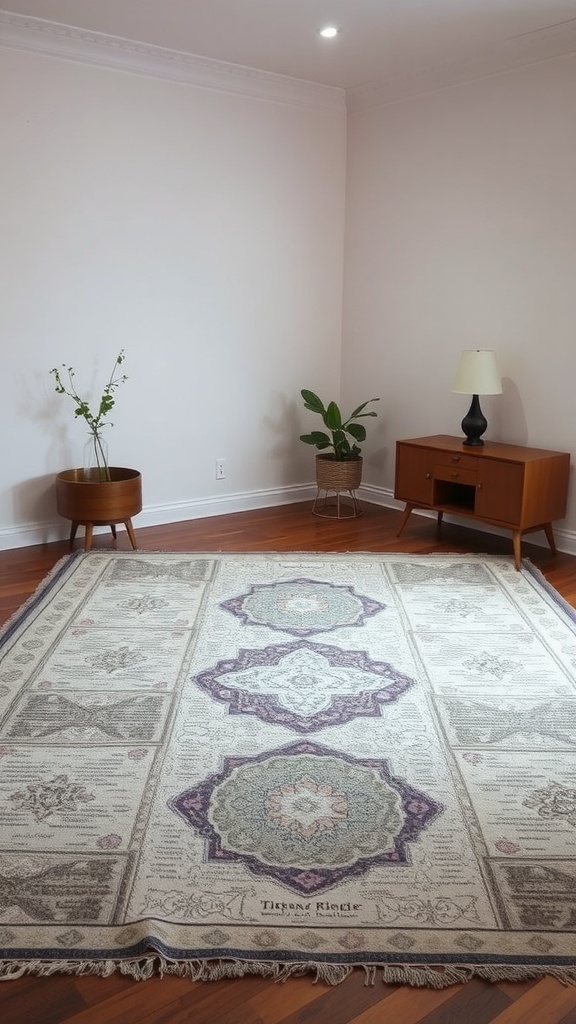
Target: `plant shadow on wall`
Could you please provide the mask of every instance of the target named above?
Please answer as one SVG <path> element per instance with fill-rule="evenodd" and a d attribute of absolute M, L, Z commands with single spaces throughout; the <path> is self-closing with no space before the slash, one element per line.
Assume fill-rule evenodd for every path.
<path fill-rule="evenodd" d="M 359 420 L 377 417 L 377 412 L 366 408 L 380 398 L 371 398 L 355 408 L 348 417 L 344 417 L 335 401 L 324 404 L 317 394 L 307 389 L 301 389 L 301 395 L 305 408 L 321 417 L 325 431 L 317 430 L 300 435 L 300 440 L 318 449 L 320 453 L 316 457 L 316 472 L 317 496 L 313 509 L 314 513 L 329 518 L 347 518 L 361 514 L 356 505 L 355 492 L 361 483 L 363 463 L 360 445 L 366 438 L 366 427 Z M 339 495 L 347 491 L 352 501 L 349 514 L 342 511 Z M 325 492 L 326 498 L 323 512 L 318 510 L 318 498 L 321 491 Z M 327 502 L 328 491 L 337 494 L 336 504 L 332 509 Z"/>
<path fill-rule="evenodd" d="M 273 457 L 274 463 L 280 476 L 279 482 L 285 484 L 290 482 L 298 472 L 299 462 L 298 456 L 300 449 L 295 448 L 293 439 L 299 428 L 299 418 L 296 403 L 292 400 L 287 400 L 285 393 L 276 392 L 270 395 L 274 410 L 274 415 L 264 415 L 261 422 L 267 438 L 272 440 L 270 445 L 267 449 L 268 454 Z"/>

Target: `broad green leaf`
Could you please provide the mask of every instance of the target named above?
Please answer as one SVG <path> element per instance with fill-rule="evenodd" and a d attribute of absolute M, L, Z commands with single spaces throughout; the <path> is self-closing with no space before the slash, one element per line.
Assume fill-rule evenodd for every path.
<path fill-rule="evenodd" d="M 318 396 L 310 390 L 302 389 L 301 391 L 301 395 L 304 400 L 305 407 L 310 410 L 321 415 L 324 415 L 325 411 L 324 405 Z"/>
<path fill-rule="evenodd" d="M 347 428 L 348 433 L 357 441 L 362 442 L 366 439 L 366 428 L 362 424 L 358 424 L 350 423 Z"/>
<path fill-rule="evenodd" d="M 316 431 L 309 434 L 300 435 L 300 440 L 307 444 L 313 445 L 319 448 L 325 448 L 331 446 L 332 442 L 328 435 L 322 432 Z"/>
<path fill-rule="evenodd" d="M 323 417 L 325 425 L 332 431 L 339 430 L 342 428 L 342 420 L 340 410 L 336 403 L 332 401 L 329 404 Z"/>

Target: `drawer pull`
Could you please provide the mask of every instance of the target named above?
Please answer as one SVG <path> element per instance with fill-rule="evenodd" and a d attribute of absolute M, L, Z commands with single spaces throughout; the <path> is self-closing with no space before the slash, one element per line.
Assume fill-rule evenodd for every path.
<path fill-rule="evenodd" d="M 460 456 L 456 455 L 457 456 L 453 456 L 451 460 L 452 462 L 457 463 L 460 461 Z"/>
<path fill-rule="evenodd" d="M 460 474 L 457 472 L 453 472 L 451 475 L 453 479 L 458 479 L 458 478 Z"/>
<path fill-rule="evenodd" d="M 432 477 L 432 475 L 429 471 L 426 475 L 426 479 L 431 479 Z"/>

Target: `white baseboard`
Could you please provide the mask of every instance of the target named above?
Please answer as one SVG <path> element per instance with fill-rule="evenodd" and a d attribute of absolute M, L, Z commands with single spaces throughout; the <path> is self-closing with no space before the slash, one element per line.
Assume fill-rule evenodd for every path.
<path fill-rule="evenodd" d="M 371 485 L 362 485 L 358 493 L 359 498 L 369 503 L 396 510 L 402 510 L 405 503 L 395 499 L 391 490 Z M 468 517 L 461 517 L 445 514 L 443 522 L 452 523 L 482 532 L 496 534 L 500 536 L 510 537 L 510 532 Z M 554 535 L 558 551 L 572 555 L 576 555 L 576 532 L 554 525 Z M 527 534 L 525 539 L 537 546 L 548 548 L 548 543 L 543 531 Z M 435 519 L 437 514 L 433 511 L 424 509 L 415 509 L 413 514 Z"/>
<path fill-rule="evenodd" d="M 213 498 L 146 506 L 133 522 L 136 529 L 167 524 L 243 511 L 289 504 L 313 499 L 317 491 L 313 484 L 281 488 L 276 488 L 225 495 Z M 51 521 L 31 523 L 0 529 L 0 550 L 4 550 L 41 544 L 67 539 L 70 531 L 70 523 L 59 517 Z M 109 527 L 96 527 L 95 532 L 106 532 Z M 117 529 L 124 530 L 123 525 L 119 524 Z"/>
<path fill-rule="evenodd" d="M 315 499 L 316 485 L 311 483 L 284 488 L 276 488 L 225 495 L 213 498 L 148 506 L 139 514 L 135 523 L 135 529 L 167 524 L 243 511 L 248 511 Z M 0 550 L 44 544 L 67 539 L 69 535 L 69 523 L 59 517 L 51 521 L 31 523 L 0 529 Z M 359 489 L 358 496 L 362 501 L 395 510 L 402 510 L 405 504 L 395 499 L 391 490 L 373 485 L 364 485 Z M 509 537 L 508 532 L 469 518 L 445 515 L 445 521 L 477 530 Z M 554 533 L 558 550 L 576 556 L 576 533 L 554 525 Z M 529 534 L 530 543 L 547 548 L 547 541 L 543 533 Z M 421 508 L 413 513 L 435 519 L 435 513 Z M 94 532 L 105 532 L 108 527 L 97 527 Z M 125 529 L 120 523 L 118 529 Z"/>

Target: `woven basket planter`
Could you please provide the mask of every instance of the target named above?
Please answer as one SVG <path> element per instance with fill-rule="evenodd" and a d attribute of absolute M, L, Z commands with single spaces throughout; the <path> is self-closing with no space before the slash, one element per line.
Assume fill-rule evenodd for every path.
<path fill-rule="evenodd" d="M 336 460 L 333 455 L 319 454 L 316 458 L 316 471 L 317 493 L 312 510 L 314 514 L 322 518 L 341 519 L 354 518 L 363 514 L 356 503 L 355 492 L 360 485 L 362 474 L 362 457 L 346 461 Z M 342 494 L 348 495 L 348 500 L 342 499 Z M 335 495 L 330 500 L 329 494 Z"/>
<path fill-rule="evenodd" d="M 317 486 L 320 490 L 335 491 L 354 491 L 359 487 L 361 482 L 363 461 L 361 456 L 355 459 L 344 461 L 335 460 L 333 455 L 318 454 L 316 458 L 316 478 Z"/>

